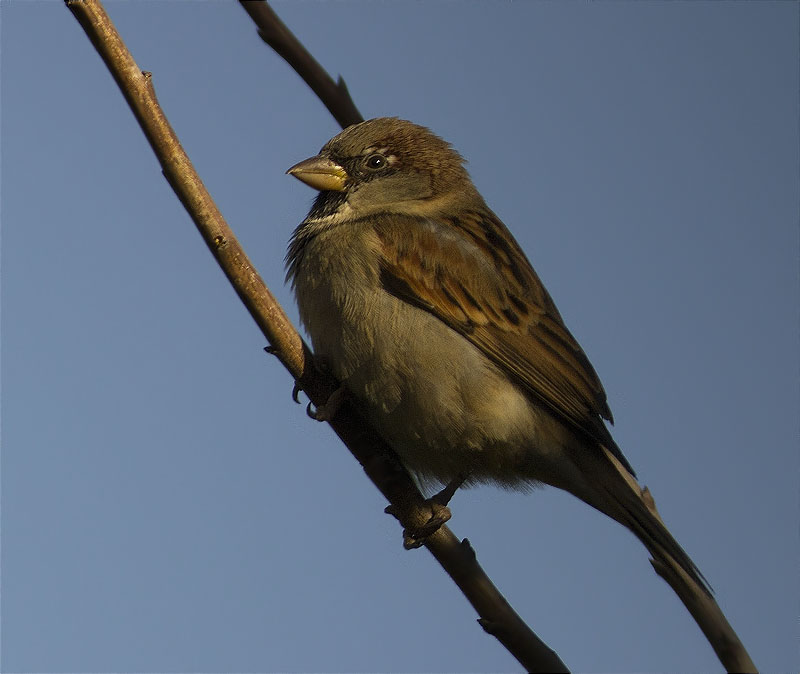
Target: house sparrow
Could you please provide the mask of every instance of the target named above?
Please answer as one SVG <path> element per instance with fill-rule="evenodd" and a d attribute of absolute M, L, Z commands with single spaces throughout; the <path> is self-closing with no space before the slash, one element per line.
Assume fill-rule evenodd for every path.
<path fill-rule="evenodd" d="M 312 341 L 315 354 L 355 400 L 374 427 L 422 483 L 448 484 L 452 493 L 460 484 L 493 483 L 506 487 L 524 488 L 543 483 L 564 489 L 629 528 L 656 559 L 678 567 L 706 593 L 709 589 L 698 569 L 647 504 L 649 494 L 637 484 L 634 471 L 611 436 L 603 420 L 613 421 L 600 380 L 515 239 L 473 186 L 459 153 L 428 129 L 398 118 L 378 118 L 351 126 L 325 144 L 319 154 L 290 168 L 288 173 L 320 191 L 306 219 L 294 230 L 287 256 L 287 277 L 295 292 L 302 321 Z"/>

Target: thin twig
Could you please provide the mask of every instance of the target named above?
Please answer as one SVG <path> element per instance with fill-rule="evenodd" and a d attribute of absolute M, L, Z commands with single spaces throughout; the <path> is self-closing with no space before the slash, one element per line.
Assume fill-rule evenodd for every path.
<path fill-rule="evenodd" d="M 269 5 L 261 0 L 240 0 L 240 3 L 256 24 L 260 38 L 286 61 L 308 85 L 327 108 L 342 128 L 361 122 L 363 118 L 353 102 L 342 76 L 336 83 L 281 20 Z"/>
<path fill-rule="evenodd" d="M 316 372 L 309 350 L 250 262 L 195 171 L 157 102 L 150 74 L 141 71 L 128 51 L 99 0 L 64 0 L 113 75 L 159 160 L 165 176 L 192 218 L 205 242 L 271 345 L 271 349 L 316 405 L 323 403 L 333 390 L 333 384 Z M 462 590 L 481 616 L 479 623 L 507 647 L 527 670 L 533 672 L 566 672 L 566 666 L 530 629 L 513 610 L 481 569 L 467 541 L 460 542 L 445 525 L 424 541 L 426 546 Z M 407 529 L 419 528 L 431 515 L 429 507 L 393 454 L 350 403 L 345 402 L 330 423 L 334 430 L 361 464 L 367 474 L 390 502 L 393 513 Z"/>

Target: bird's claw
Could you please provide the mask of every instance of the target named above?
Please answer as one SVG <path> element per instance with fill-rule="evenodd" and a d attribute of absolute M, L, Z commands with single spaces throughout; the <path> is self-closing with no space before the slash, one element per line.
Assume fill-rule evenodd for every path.
<path fill-rule="evenodd" d="M 341 405 L 345 395 L 345 390 L 343 386 L 339 386 L 329 397 L 325 403 L 314 408 L 310 401 L 305 411 L 309 417 L 317 421 L 329 421 L 333 419 Z"/>
<path fill-rule="evenodd" d="M 299 398 L 299 394 L 302 390 L 302 388 L 298 382 L 295 382 L 292 391 L 292 395 L 291 393 L 292 398 L 295 403 L 300 404 Z"/>

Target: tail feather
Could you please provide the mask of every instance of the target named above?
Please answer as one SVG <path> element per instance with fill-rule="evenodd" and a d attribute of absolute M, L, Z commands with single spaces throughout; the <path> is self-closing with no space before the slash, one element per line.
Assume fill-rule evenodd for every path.
<path fill-rule="evenodd" d="M 621 505 L 624 513 L 620 521 L 636 535 L 655 559 L 670 566 L 677 565 L 709 596 L 713 595 L 713 590 L 705 577 L 694 562 L 670 533 L 659 517 L 649 491 L 646 487 L 640 490 L 639 494 L 631 493 L 632 498 L 621 500 Z"/>
<path fill-rule="evenodd" d="M 586 502 L 617 521 L 633 532 L 650 552 L 654 569 L 672 588 L 708 639 L 727 671 L 757 672 L 756 667 L 736 634 L 714 599 L 711 587 L 696 565 L 669 532 L 661 520 L 650 492 L 639 485 L 634 477 L 608 449 L 601 446 L 602 452 L 585 451 L 572 455 L 576 471 L 570 475 L 570 483 L 563 479 L 553 484 L 566 489 Z"/>
<path fill-rule="evenodd" d="M 634 533 L 649 551 L 654 560 L 673 568 L 678 567 L 709 597 L 713 594 L 712 588 L 697 566 L 664 525 L 656 508 L 655 503 L 648 489 L 640 487 L 634 478 L 619 462 L 611 452 L 604 448 L 606 457 L 617 471 L 616 479 L 603 480 L 595 487 L 603 490 L 602 504 L 591 503 Z"/>

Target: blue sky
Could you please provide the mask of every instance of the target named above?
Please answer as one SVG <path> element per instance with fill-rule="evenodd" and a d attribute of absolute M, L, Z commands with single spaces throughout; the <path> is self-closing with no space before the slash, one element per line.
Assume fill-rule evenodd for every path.
<path fill-rule="evenodd" d="M 172 192 L 116 86 L 72 15 L 57 1 L 2 0 L 0 6 L 2 210 L 2 647 L 0 670 L 24 672 L 518 671 L 518 664 L 475 624 L 476 615 L 426 551 L 404 552 L 398 525 L 382 512 L 385 503 L 326 425 L 313 423 L 290 398 L 292 382 L 276 361 L 262 353 L 263 338 L 219 271 Z M 463 153 L 477 187 L 518 238 L 604 382 L 616 421 L 615 438 L 654 495 L 667 524 L 714 586 L 720 604 L 762 671 L 797 671 L 798 551 L 798 203 L 798 3 L 789 2 L 597 3 L 513 2 L 306 2 L 275 2 L 275 9 L 333 75 L 342 74 L 364 116 L 396 115 L 430 126 Z M 142 70 L 152 70 L 159 99 L 202 177 L 265 280 L 294 319 L 297 310 L 283 280 L 284 245 L 314 194 L 283 172 L 336 134 L 336 124 L 297 76 L 259 40 L 248 17 L 236 2 L 109 2 L 107 7 Z M 629 533 L 568 495 L 549 489 L 525 495 L 485 487 L 456 494 L 452 529 L 470 539 L 485 569 L 528 623 L 575 671 L 720 671 L 715 656 L 686 611 L 648 564 L 645 550 Z"/>

